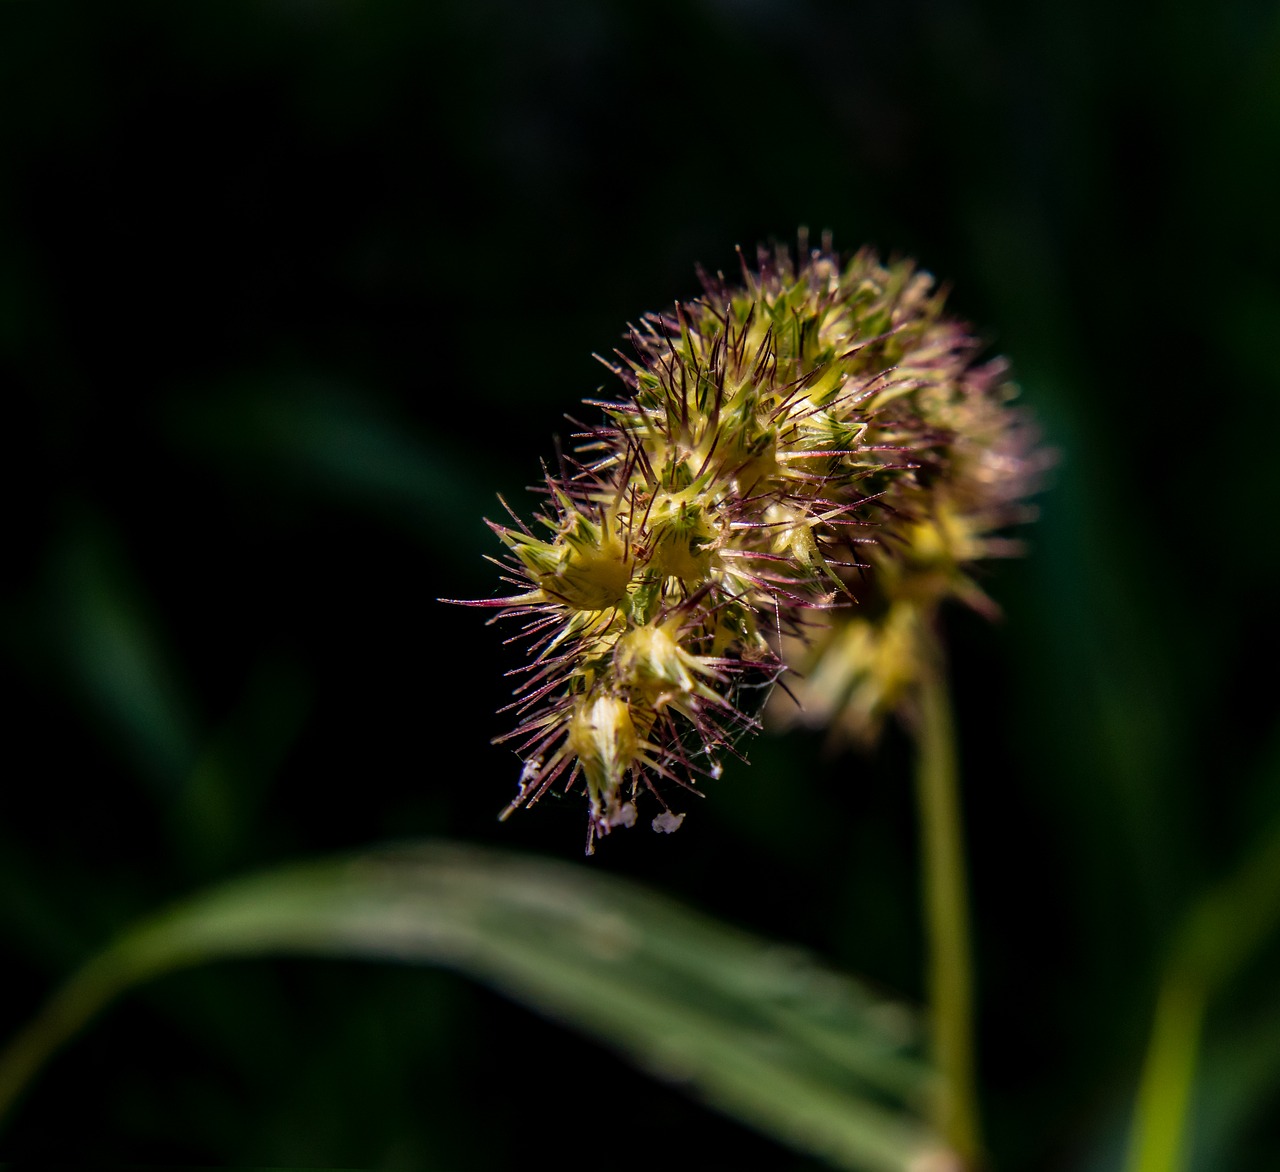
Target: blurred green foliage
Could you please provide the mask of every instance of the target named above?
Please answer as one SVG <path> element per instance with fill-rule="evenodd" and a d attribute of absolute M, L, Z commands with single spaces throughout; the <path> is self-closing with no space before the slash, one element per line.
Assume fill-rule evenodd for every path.
<path fill-rule="evenodd" d="M 1000 1168 L 1118 1168 L 1158 987 L 1205 893 L 1223 890 L 1280 817 L 1274 602 L 1280 581 L 1270 437 L 1280 428 L 1280 225 L 1280 15 L 1267 3 L 1019 6 L 1001 0 L 628 2 L 93 2 L 0 6 L 0 358 L 11 447 L 2 466 L 8 569 L 0 595 L 8 780 L 0 796 L 0 940 L 8 976 L 4 1028 L 13 1034 L 67 972 L 129 922 L 197 886 L 267 864 L 424 833 L 568 856 L 582 847 L 579 803 L 549 804 L 499 827 L 515 759 L 488 744 L 506 696 L 500 634 L 433 600 L 489 594 L 493 492 L 517 499 L 602 373 L 594 361 L 639 314 L 696 292 L 692 263 L 729 269 L 734 245 L 831 227 L 839 246 L 905 251 L 954 284 L 953 304 L 1009 355 L 1061 461 L 1023 561 L 1000 567 L 987 584 L 1008 615 L 997 630 L 958 612 L 950 624 L 971 840 L 988 1132 Z M 652 1082 L 597 1045 L 442 973 L 296 961 L 247 961 L 170 976 L 115 1007 L 48 1069 L 0 1141 L 5 1158 L 499 1169 L 531 1153 L 607 1153 L 611 1167 L 649 1167 L 678 1148 L 721 1166 L 818 1167 Z M 756 932 L 792 940 L 911 999 L 921 996 L 914 831 L 904 743 L 891 737 L 871 759 L 830 755 L 815 738 L 757 744 L 672 836 L 614 835 L 590 868 L 638 877 Z M 1210 1000 L 1193 1111 L 1195 1169 L 1262 1171 L 1280 1144 L 1280 941 L 1272 929 Z"/>

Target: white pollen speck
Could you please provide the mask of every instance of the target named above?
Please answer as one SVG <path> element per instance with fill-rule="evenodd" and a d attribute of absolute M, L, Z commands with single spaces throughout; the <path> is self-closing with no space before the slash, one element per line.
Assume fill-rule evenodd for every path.
<path fill-rule="evenodd" d="M 676 814 L 666 811 L 652 819 L 652 827 L 655 832 L 669 834 L 680 828 L 686 814 Z"/>
<path fill-rule="evenodd" d="M 629 802 L 623 804 L 610 814 L 608 820 L 610 827 L 624 826 L 629 828 L 634 825 L 637 817 L 637 810 L 634 803 Z"/>

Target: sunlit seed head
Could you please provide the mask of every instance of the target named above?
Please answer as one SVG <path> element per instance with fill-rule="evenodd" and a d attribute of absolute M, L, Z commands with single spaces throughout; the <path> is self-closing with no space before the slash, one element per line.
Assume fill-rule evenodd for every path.
<path fill-rule="evenodd" d="M 517 593 L 479 602 L 523 623 L 529 651 L 513 705 L 520 721 L 509 737 L 525 764 L 514 808 L 586 782 L 594 835 L 634 821 L 636 795 L 671 785 L 694 787 L 756 722 L 754 718 L 785 657 L 805 675 L 791 685 L 804 706 L 801 718 L 869 737 L 909 700 L 920 670 L 917 636 L 948 598 L 991 609 L 973 575 L 974 563 L 1012 550 L 1001 530 L 1026 517 L 1024 501 L 1044 463 L 1031 430 L 1008 405 L 1014 391 L 1001 362 L 975 363 L 980 347 L 967 326 L 945 314 L 943 289 L 908 260 L 885 264 L 868 249 L 842 263 L 825 245 L 794 260 L 786 250 L 762 251 L 737 283 L 707 277 L 704 297 L 643 318 L 631 334 L 633 354 L 609 365 L 627 386 L 554 474 L 545 477 L 538 536 L 512 513 L 517 527 L 492 526 L 508 548 L 506 572 Z M 680 821 L 674 815 L 653 824 L 668 831 Z"/>

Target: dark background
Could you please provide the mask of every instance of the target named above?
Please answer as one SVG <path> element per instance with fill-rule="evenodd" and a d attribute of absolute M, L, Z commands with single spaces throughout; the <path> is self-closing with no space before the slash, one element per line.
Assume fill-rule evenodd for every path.
<path fill-rule="evenodd" d="M 1170 933 L 1193 896 L 1230 869 L 1280 807 L 1276 697 L 1278 555 L 1280 19 L 1273 3 L 1021 5 L 1000 0 L 607 2 L 340 0 L 200 3 L 61 1 L 0 7 L 0 385 L 4 387 L 3 786 L 0 790 L 0 917 L 6 1033 L 18 1027 L 62 975 L 131 919 L 207 882 L 265 864 L 404 837 L 442 835 L 571 857 L 582 850 L 581 801 L 550 802 L 499 826 L 518 768 L 493 737 L 516 655 L 482 617 L 435 601 L 492 594 L 494 492 L 518 501 L 574 406 L 609 377 L 590 357 L 617 344 L 626 321 L 697 292 L 692 266 L 733 267 L 735 247 L 831 228 L 838 246 L 908 254 L 953 284 L 952 305 L 1008 355 L 1059 459 L 1025 558 L 987 575 L 1005 623 L 950 614 L 976 903 L 986 1110 L 1000 1168 L 1114 1168 Z M 499 1169 L 531 1160 L 637 1169 L 682 1156 L 722 1166 L 816 1168 L 636 1073 L 609 1053 L 451 975 L 339 963 L 243 962 L 168 978 L 120 1003 L 54 1062 L 0 1142 L 0 1156 L 101 1161 Z M 870 758 L 826 753 L 818 736 L 760 742 L 671 836 L 615 834 L 589 866 L 637 876 L 752 930 L 796 940 L 887 988 L 922 996 L 909 753 L 895 734 Z M 1280 1018 L 1275 940 L 1210 1017 L 1214 1044 L 1253 1055 L 1219 1067 L 1249 1082 L 1214 1169 L 1271 1169 L 1279 1140 Z"/>

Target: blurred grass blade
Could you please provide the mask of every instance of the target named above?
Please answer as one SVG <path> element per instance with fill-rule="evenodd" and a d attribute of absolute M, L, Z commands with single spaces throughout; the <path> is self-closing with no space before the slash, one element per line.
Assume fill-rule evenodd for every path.
<path fill-rule="evenodd" d="M 871 994 L 853 980 L 816 966 L 804 953 L 742 934 L 636 885 L 575 865 L 446 844 L 426 844 L 281 869 L 222 885 L 133 928 L 79 971 L 0 1058 L 0 1111 L 9 1106 L 52 1052 L 115 996 L 137 983 L 174 969 L 227 957 L 290 954 L 363 958 L 444 965 L 486 983 L 541 1013 L 600 1038 L 657 1076 L 676 1083 L 754 1128 L 843 1168 L 879 1172 L 950 1166 L 935 1137 L 919 1118 L 932 1085 L 931 1071 L 915 1056 L 916 1024 L 909 1010 Z"/>
<path fill-rule="evenodd" d="M 1203 983 L 1178 968 L 1167 977 L 1158 997 L 1151 1038 L 1140 1083 L 1128 1164 L 1130 1172 L 1180 1172 L 1185 1166 L 1185 1137 L 1207 997 Z"/>
<path fill-rule="evenodd" d="M 1132 1127 L 1128 1172 L 1180 1172 L 1188 1163 L 1187 1121 L 1189 1117 L 1205 1013 L 1212 1000 L 1280 927 L 1280 825 L 1277 821 L 1261 839 L 1234 874 L 1197 900 L 1185 918 L 1163 980 Z"/>
<path fill-rule="evenodd" d="M 89 515 L 71 525 L 56 550 L 49 601 L 57 652 L 67 673 L 91 713 L 116 740 L 157 794 L 170 799 L 178 792 L 198 753 L 198 722 L 180 684 L 169 647 L 154 621 L 153 611 L 130 569 L 127 558 L 107 524 Z"/>

